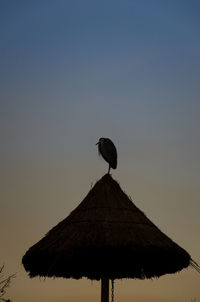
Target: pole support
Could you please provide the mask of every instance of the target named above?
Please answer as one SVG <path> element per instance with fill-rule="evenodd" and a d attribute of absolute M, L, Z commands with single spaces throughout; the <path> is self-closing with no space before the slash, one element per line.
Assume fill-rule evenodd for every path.
<path fill-rule="evenodd" d="M 107 278 L 102 278 L 101 281 L 101 302 L 109 302 L 109 279 Z"/>

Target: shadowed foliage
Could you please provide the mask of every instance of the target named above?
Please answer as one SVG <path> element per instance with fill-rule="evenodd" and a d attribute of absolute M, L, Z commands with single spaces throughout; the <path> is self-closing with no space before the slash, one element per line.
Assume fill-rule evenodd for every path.
<path fill-rule="evenodd" d="M 22 260 L 24 267 L 29 273 L 30 277 L 41 276 L 73 278 L 78 279 L 84 277 L 91 279 L 98 280 L 104 277 L 111 279 L 124 278 L 138 278 L 142 279 L 156 277 L 169 273 L 174 273 L 188 267 L 191 261 L 190 255 L 157 228 L 145 215 L 140 209 L 138 209 L 130 199 L 122 190 L 117 182 L 113 180 L 110 174 L 106 174 L 99 180 L 80 204 L 71 214 L 48 232 L 46 236 L 28 250 Z"/>
<path fill-rule="evenodd" d="M 11 302 L 11 301 L 9 298 L 8 300 L 3 297 L 6 295 L 6 291 L 9 287 L 11 283 L 12 279 L 16 277 L 16 274 L 9 275 L 8 277 L 4 277 L 3 270 L 4 272 L 4 265 L 0 266 L 0 302 Z"/>

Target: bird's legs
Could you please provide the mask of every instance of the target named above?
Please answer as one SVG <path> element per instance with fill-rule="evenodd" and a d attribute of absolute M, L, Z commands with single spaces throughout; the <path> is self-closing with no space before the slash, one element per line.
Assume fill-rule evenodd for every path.
<path fill-rule="evenodd" d="M 110 174 L 110 168 L 111 168 L 109 164 L 108 174 Z"/>

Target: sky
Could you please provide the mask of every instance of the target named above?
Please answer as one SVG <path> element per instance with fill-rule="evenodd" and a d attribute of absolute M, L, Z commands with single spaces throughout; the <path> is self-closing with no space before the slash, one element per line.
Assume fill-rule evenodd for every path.
<path fill-rule="evenodd" d="M 200 264 L 200 246 L 199 242 L 200 224 L 199 216 L 200 208 L 199 195 L 200 155 L 200 20 L 199 16 L 200 4 L 198 0 L 151 0 L 111 0 L 103 1 L 90 0 L 28 1 L 0 0 L 0 7 L 0 181 L 0 264 L 5 264 L 5 274 L 17 274 L 6 294 L 13 302 L 42 301 L 52 302 L 77 301 L 100 301 L 100 283 L 84 279 L 78 281 L 70 279 L 29 279 L 20 261 L 28 248 L 38 241 L 54 226 L 76 208 L 88 192 L 91 186 L 107 172 L 107 163 L 99 157 L 95 144 L 100 137 L 110 137 L 118 149 L 118 169 L 112 171 L 112 175 L 140 209 L 165 233 L 191 254 L 192 258 Z M 200 275 L 191 268 L 174 275 L 166 275 L 156 280 L 117 280 L 115 284 L 116 301 L 161 302 L 191 302 L 192 298 L 200 302 Z"/>

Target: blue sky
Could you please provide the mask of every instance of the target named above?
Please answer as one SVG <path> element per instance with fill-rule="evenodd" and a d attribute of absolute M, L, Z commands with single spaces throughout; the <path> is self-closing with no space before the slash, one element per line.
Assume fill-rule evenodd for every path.
<path fill-rule="evenodd" d="M 153 119 L 157 125 L 165 121 L 169 125 L 172 119 L 172 123 L 185 123 L 189 122 L 194 123 L 193 115 L 198 107 L 199 71 L 199 54 L 200 48 L 198 11 L 199 5 L 197 1 L 105 1 L 99 2 L 93 1 L 35 1 L 2 1 L 0 17 L 1 50 L 1 90 L 2 114 L 5 120 L 18 123 L 29 124 L 32 118 L 40 128 L 44 127 L 44 120 L 50 126 L 48 120 L 57 125 L 64 120 L 69 120 L 65 128 L 76 120 L 77 126 L 85 120 L 92 123 L 93 127 L 104 124 L 106 129 L 110 126 L 116 128 L 119 123 L 118 132 L 122 128 L 122 124 L 131 122 L 126 126 L 132 128 L 145 127 L 145 121 Z"/>

